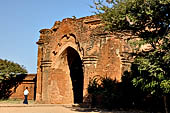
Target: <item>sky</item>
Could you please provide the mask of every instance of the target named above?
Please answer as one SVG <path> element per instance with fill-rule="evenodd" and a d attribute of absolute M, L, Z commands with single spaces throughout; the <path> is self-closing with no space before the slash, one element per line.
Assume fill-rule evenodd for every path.
<path fill-rule="evenodd" d="M 38 45 L 35 43 L 38 41 L 40 33 L 38 32 L 42 29 L 47 28 L 51 28 L 54 24 L 55 21 L 62 21 L 62 19 L 67 18 L 74 16 L 77 18 L 93 15 L 93 9 L 89 8 L 91 7 L 89 6 L 93 4 L 93 0 L 0 0 L 0 59 L 5 59 L 19 64 L 24 66 L 27 69 L 28 73 L 36 73 L 37 71 L 37 61 Z"/>

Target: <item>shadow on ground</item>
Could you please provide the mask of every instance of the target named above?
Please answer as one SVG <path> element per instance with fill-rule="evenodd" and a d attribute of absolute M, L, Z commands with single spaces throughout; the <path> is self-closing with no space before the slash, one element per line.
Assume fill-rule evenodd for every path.
<path fill-rule="evenodd" d="M 137 110 L 130 110 L 126 111 L 122 109 L 123 110 L 118 110 L 114 109 L 116 110 L 111 110 L 111 111 L 103 109 L 97 108 L 92 108 L 85 106 L 87 107 L 85 107 L 81 105 L 78 104 L 74 105 L 64 105 L 64 107 L 72 110 L 73 111 L 80 112 L 84 113 L 82 112 L 86 112 L 91 113 L 89 112 L 96 113 L 148 113 L 143 111 Z"/>

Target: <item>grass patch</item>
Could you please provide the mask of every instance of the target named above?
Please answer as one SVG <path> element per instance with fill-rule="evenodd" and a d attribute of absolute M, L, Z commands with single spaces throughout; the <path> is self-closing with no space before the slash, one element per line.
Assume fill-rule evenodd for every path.
<path fill-rule="evenodd" d="M 23 104 L 23 99 L 7 99 L 5 100 L 0 100 L 0 104 Z M 33 104 L 34 102 L 34 100 L 28 100 L 29 105 L 30 104 Z"/>

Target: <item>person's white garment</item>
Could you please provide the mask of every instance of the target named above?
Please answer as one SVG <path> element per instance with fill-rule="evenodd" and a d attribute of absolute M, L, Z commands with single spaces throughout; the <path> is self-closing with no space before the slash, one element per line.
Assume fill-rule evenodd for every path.
<path fill-rule="evenodd" d="M 29 93 L 29 92 L 26 88 L 24 91 L 24 95 L 28 95 Z"/>

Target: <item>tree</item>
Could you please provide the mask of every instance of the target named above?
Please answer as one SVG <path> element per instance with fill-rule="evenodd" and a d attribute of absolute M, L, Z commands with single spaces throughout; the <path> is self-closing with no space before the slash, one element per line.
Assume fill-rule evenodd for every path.
<path fill-rule="evenodd" d="M 103 1 L 99 0 L 94 4 L 97 10 L 97 14 L 99 14 L 103 21 L 106 25 L 106 30 L 114 31 L 119 30 L 132 30 L 135 35 L 139 36 L 140 40 L 133 43 L 139 47 L 135 49 L 139 50 L 135 55 L 136 57 L 134 63 L 137 67 L 137 72 L 132 81 L 134 86 L 138 86 L 144 91 L 146 91 L 152 95 L 164 97 L 165 110 L 167 113 L 166 97 L 170 92 L 170 10 L 170 0 L 111 0 Z M 145 51 L 139 51 L 141 45 L 145 45 L 150 44 L 149 50 Z"/>
<path fill-rule="evenodd" d="M 0 83 L 4 80 L 8 80 L 12 78 L 13 77 L 14 77 L 18 74 L 22 74 L 27 73 L 27 70 L 22 66 L 16 63 L 6 60 L 4 60 L 0 59 Z"/>
<path fill-rule="evenodd" d="M 19 86 L 18 85 L 25 76 L 26 75 L 22 75 L 28 72 L 27 71 L 23 66 L 22 66 L 16 63 L 6 60 L 4 60 L 0 59 L 0 93 L 1 91 L 0 95 L 0 99 L 8 99 L 12 93 L 11 88 L 15 87 Z M 18 74 L 18 78 L 17 76 Z"/>

